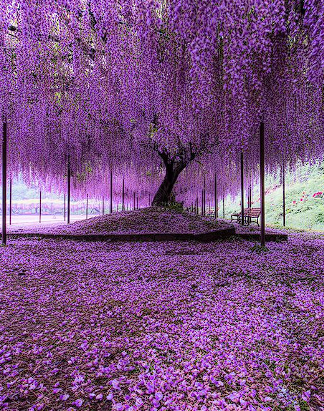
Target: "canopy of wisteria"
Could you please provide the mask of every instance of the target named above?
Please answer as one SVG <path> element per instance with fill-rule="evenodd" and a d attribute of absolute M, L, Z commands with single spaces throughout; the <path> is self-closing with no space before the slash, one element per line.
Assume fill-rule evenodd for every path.
<path fill-rule="evenodd" d="M 182 162 L 185 168 L 182 186 L 190 185 L 190 173 L 201 176 L 217 171 L 220 182 L 230 190 L 233 172 L 239 165 L 238 159 L 242 149 L 252 174 L 258 166 L 258 133 L 260 120 L 265 121 L 266 137 L 266 161 L 269 169 L 274 170 L 284 161 L 294 165 L 298 160 L 317 159 L 323 155 L 324 2 L 314 0 L 111 0 L 1 0 L 0 21 L 0 109 L 9 129 L 9 163 L 12 176 L 22 171 L 26 179 L 38 178 L 63 185 L 69 158 L 76 186 L 88 185 L 95 195 L 105 183 L 111 167 L 121 175 L 137 175 L 134 184 L 142 184 L 161 173 L 163 161 Z"/>

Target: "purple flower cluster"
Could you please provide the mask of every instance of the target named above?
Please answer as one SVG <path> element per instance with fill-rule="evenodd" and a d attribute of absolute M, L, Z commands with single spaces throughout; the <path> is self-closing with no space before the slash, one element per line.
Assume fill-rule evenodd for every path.
<path fill-rule="evenodd" d="M 324 292 L 323 284 L 324 246 L 322 235 L 294 234 L 287 243 L 269 243 L 267 251 L 258 252 L 251 242 L 236 240 L 209 244 L 191 243 L 82 243 L 47 240 L 19 240 L 2 249 L 0 259 L 0 408 L 4 410 L 136 410 L 272 410 L 277 409 L 306 410 L 321 409 L 324 405 L 323 377 L 324 361 Z"/>
<path fill-rule="evenodd" d="M 180 178 L 179 196 L 190 206 L 201 194 L 202 182 L 206 183 L 208 193 L 212 190 L 216 171 L 219 196 L 235 193 L 238 189 L 239 161 L 242 150 L 250 178 L 255 181 L 259 164 L 259 127 L 261 119 L 265 123 L 267 171 L 276 171 L 283 163 L 290 168 L 302 161 L 313 161 L 323 158 L 324 2 L 316 0 L 238 0 L 234 1 L 158 0 L 48 0 L 43 2 L 27 0 L 14 1 L 0 0 L 0 75 L 1 81 L 0 114 L 8 123 L 9 172 L 11 177 L 23 176 L 26 182 L 40 182 L 43 187 L 65 191 L 68 163 L 72 174 L 74 198 L 85 198 L 86 193 L 97 198 L 106 197 L 110 171 L 114 174 L 114 197 L 120 197 L 124 179 L 127 187 L 124 196 L 129 204 L 133 204 L 133 194 L 147 204 L 147 194 L 156 192 L 163 167 L 172 185 Z"/>

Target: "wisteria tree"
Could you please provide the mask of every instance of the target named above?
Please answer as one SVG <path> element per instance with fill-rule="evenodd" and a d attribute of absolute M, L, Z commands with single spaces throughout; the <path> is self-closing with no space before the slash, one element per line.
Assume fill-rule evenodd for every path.
<path fill-rule="evenodd" d="M 238 0 L 234 2 L 162 0 L 87 1 L 53 0 L 42 4 L 37 1 L 1 2 L 1 75 L 2 85 L 1 102 L 2 112 L 11 124 L 11 142 L 14 171 L 24 170 L 29 175 L 30 166 L 42 176 L 51 175 L 62 178 L 69 157 L 74 174 L 82 177 L 87 169 L 106 174 L 113 164 L 117 167 L 165 167 L 165 177 L 154 198 L 154 204 L 166 203 L 181 172 L 195 160 L 211 160 L 213 153 L 224 156 L 224 164 L 232 167 L 242 149 L 248 155 L 250 164 L 255 166 L 258 162 L 256 136 L 260 119 L 266 122 L 268 142 L 267 146 L 269 166 L 276 167 L 282 160 L 278 153 L 286 152 L 292 162 L 298 158 L 322 154 L 323 118 L 323 5 L 317 1 L 275 0 L 268 2 Z"/>

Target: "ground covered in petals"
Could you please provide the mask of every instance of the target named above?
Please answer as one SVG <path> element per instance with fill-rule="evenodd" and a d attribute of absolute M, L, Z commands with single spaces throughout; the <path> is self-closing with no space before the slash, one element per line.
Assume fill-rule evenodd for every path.
<path fill-rule="evenodd" d="M 268 250 L 262 250 L 251 242 L 238 240 L 208 244 L 192 243 L 87 243 L 47 240 L 16 240 L 0 250 L 0 409 L 7 410 L 209 410 L 320 410 L 324 405 L 324 239 L 297 233 L 284 243 L 268 243 Z"/>
<path fill-rule="evenodd" d="M 39 224 L 32 226 L 28 226 L 23 229 L 18 230 L 12 227 L 11 232 L 23 231 L 44 232 L 66 234 L 131 234 L 156 233 L 202 233 L 229 227 L 231 224 L 221 221 L 215 221 L 215 219 L 210 217 L 202 217 L 198 215 L 175 209 L 156 207 L 149 207 L 143 209 L 121 212 L 94 217 L 75 222 L 69 225 L 47 226 L 43 226 Z"/>

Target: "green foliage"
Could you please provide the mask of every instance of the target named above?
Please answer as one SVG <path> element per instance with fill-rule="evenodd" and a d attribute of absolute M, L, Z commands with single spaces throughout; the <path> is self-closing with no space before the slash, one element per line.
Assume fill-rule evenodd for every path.
<path fill-rule="evenodd" d="M 22 200 L 34 199 L 38 199 L 39 197 L 39 187 L 36 185 L 32 185 L 29 187 L 25 185 L 22 181 L 13 181 L 13 188 L 12 195 L 13 201 Z M 46 192 L 46 198 L 55 199 L 60 197 L 57 194 L 51 193 Z M 0 186 L 0 195 L 2 194 L 2 190 Z M 7 187 L 8 196 L 9 194 L 9 187 Z"/>
<path fill-rule="evenodd" d="M 303 229 L 324 230 L 324 198 L 314 198 L 313 195 L 320 191 L 324 192 L 324 165 L 317 167 L 304 166 L 297 170 L 296 175 L 288 175 L 286 187 L 286 226 L 289 227 Z M 278 226 L 282 226 L 282 187 L 277 180 L 278 188 L 266 196 L 266 219 L 268 224 Z"/>
<path fill-rule="evenodd" d="M 317 165 L 306 165 L 298 167 L 296 172 L 286 173 L 286 227 L 297 229 L 315 230 L 324 231 L 324 198 L 314 198 L 313 194 L 319 192 L 324 192 L 324 163 Z M 268 176 L 266 180 L 266 225 L 277 227 L 282 227 L 283 216 L 282 199 L 282 187 L 279 173 L 275 176 Z M 227 216 L 234 212 L 236 212 L 240 209 L 239 200 L 239 195 L 237 198 L 229 204 L 226 202 L 225 206 Z M 253 207 L 260 207 L 259 203 L 256 201 L 259 197 L 259 188 L 256 184 L 253 191 Z"/>

